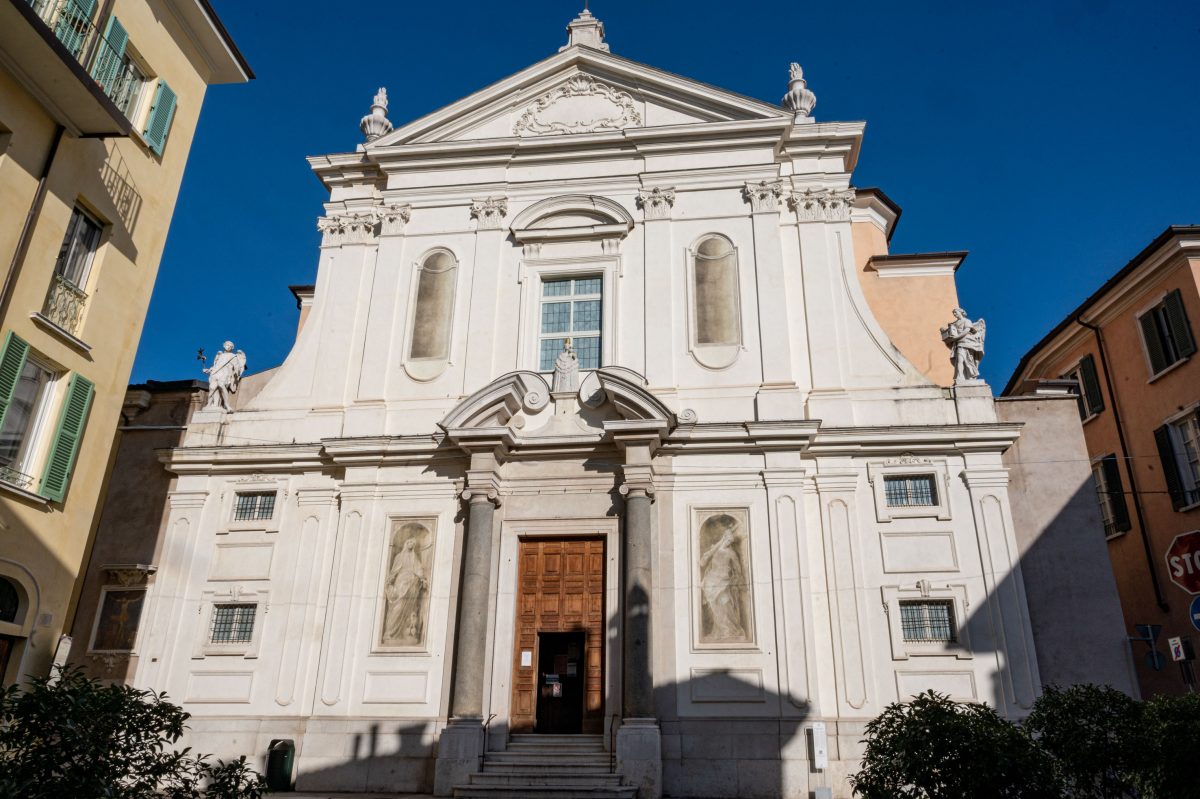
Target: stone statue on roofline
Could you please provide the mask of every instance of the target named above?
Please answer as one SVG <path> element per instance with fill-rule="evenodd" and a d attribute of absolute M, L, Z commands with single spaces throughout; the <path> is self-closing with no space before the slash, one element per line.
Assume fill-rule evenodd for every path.
<path fill-rule="evenodd" d="M 986 324 L 983 318 L 972 322 L 963 308 L 955 308 L 953 312 L 954 320 L 947 326 L 940 329 L 942 340 L 951 352 L 951 360 L 955 371 L 954 384 L 980 382 L 979 364 L 984 354 L 984 341 L 986 333 Z"/>
<path fill-rule="evenodd" d="M 231 395 L 236 393 L 241 378 L 246 368 L 247 359 L 243 350 L 234 351 L 234 342 L 225 341 L 221 352 L 214 356 L 211 367 L 202 369 L 209 378 L 209 392 L 205 409 L 232 411 Z"/>

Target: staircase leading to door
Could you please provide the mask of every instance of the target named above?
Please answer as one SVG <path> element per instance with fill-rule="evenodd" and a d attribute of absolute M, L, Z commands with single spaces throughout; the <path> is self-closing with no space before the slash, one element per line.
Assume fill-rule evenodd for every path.
<path fill-rule="evenodd" d="M 470 775 L 468 784 L 454 787 L 454 796 L 460 799 L 522 799 L 526 797 L 540 797 L 558 799 L 636 799 L 636 787 L 624 785 L 621 775 L 611 773 L 610 754 L 605 750 L 602 735 L 563 735 L 513 734 L 506 751 L 486 752 L 481 772 Z"/>

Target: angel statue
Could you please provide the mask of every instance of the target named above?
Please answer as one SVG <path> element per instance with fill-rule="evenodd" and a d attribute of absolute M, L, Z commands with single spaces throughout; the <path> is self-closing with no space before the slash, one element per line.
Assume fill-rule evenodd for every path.
<path fill-rule="evenodd" d="M 985 319 L 981 319 L 971 322 L 963 308 L 955 308 L 953 312 L 955 318 L 949 325 L 940 329 L 941 337 L 946 346 L 951 350 L 951 360 L 955 371 L 954 384 L 979 380 L 979 364 L 984 354 L 984 342 L 986 331 Z"/>
<path fill-rule="evenodd" d="M 246 368 L 246 354 L 241 350 L 234 351 L 234 342 L 225 341 L 221 352 L 214 356 L 211 368 L 204 368 L 203 372 L 209 376 L 209 394 L 205 409 L 220 409 L 228 412 L 232 410 L 230 396 L 236 392 L 242 376 Z"/>

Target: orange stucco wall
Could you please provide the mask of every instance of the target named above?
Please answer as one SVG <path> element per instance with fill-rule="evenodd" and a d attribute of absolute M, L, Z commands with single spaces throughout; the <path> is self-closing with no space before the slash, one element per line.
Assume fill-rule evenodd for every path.
<path fill-rule="evenodd" d="M 871 310 L 896 347 L 924 374 L 938 385 L 949 386 L 953 381 L 953 370 L 947 349 L 940 338 L 939 329 L 953 318 L 952 311 L 958 304 L 956 285 L 953 276 L 932 276 L 883 278 L 867 264 L 871 257 L 889 253 L 886 238 L 878 227 L 869 223 L 854 223 L 852 227 L 856 266 L 861 286 Z"/>
<path fill-rule="evenodd" d="M 1137 317 L 1173 289 L 1180 288 L 1194 337 L 1200 335 L 1200 259 L 1178 258 L 1109 311 L 1085 319 L 1101 328 L 1112 383 L 1127 442 L 1129 458 L 1119 465 L 1133 528 L 1107 542 L 1129 635 L 1135 635 L 1134 624 L 1162 624 L 1160 651 L 1166 653 L 1166 637 L 1182 635 L 1200 639 L 1187 613 L 1192 597 L 1171 582 L 1164 556 L 1176 534 L 1200 528 L 1200 507 L 1175 512 L 1169 499 L 1153 431 L 1177 414 L 1200 401 L 1200 356 L 1194 355 L 1151 382 L 1151 370 L 1138 327 Z M 1086 353 L 1094 356 L 1106 408 L 1083 423 L 1089 457 L 1093 459 L 1121 452 L 1111 396 L 1095 336 L 1088 330 L 1076 325 L 1056 341 L 1059 349 L 1026 378 L 1057 378 L 1071 370 Z M 1164 670 L 1152 670 L 1145 661 L 1146 645 L 1135 644 L 1132 652 L 1144 696 L 1159 692 L 1178 693 L 1186 690 L 1177 665 L 1168 661 Z M 1149 564 L 1129 482 L 1132 469 L 1150 546 L 1152 560 Z M 1164 612 L 1157 604 L 1150 576 L 1151 566 L 1155 570 L 1168 610 Z"/>

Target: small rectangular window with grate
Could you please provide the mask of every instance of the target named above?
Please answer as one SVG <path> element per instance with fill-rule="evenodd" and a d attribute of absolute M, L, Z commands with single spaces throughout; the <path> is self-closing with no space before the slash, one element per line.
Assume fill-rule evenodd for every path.
<path fill-rule="evenodd" d="M 906 643 L 954 643 L 956 639 L 952 601 L 901 601 L 899 605 L 903 638 Z"/>
<path fill-rule="evenodd" d="M 885 496 L 888 507 L 910 507 L 935 506 L 939 503 L 933 475 L 899 475 L 885 477 Z"/>
<path fill-rule="evenodd" d="M 273 514 L 276 496 L 275 492 L 254 492 L 250 493 L 237 493 L 234 514 L 234 521 L 268 520 L 272 518 Z"/>
<path fill-rule="evenodd" d="M 214 604 L 210 632 L 210 642 L 216 644 L 251 643 L 257 605 L 253 603 Z"/>

